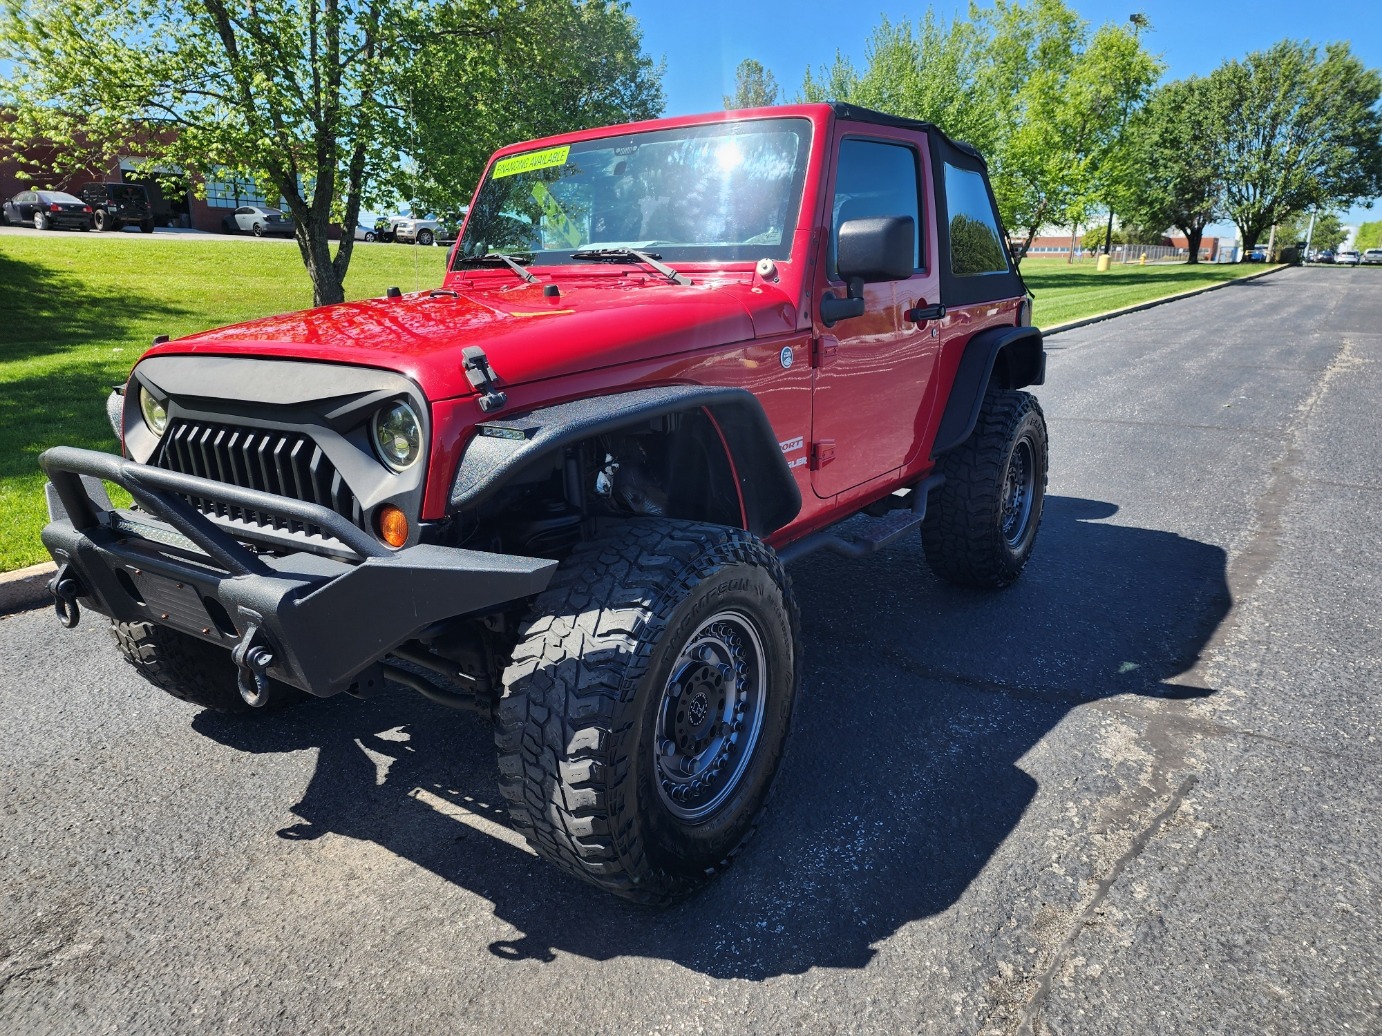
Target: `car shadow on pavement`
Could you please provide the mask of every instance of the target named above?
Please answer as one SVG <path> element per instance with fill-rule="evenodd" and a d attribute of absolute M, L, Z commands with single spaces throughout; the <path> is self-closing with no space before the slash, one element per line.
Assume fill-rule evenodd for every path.
<path fill-rule="evenodd" d="M 1224 551 L 1171 533 L 1107 523 L 1118 508 L 1094 501 L 1050 497 L 1035 558 L 1022 580 L 1001 594 L 956 590 L 930 577 L 915 542 L 854 562 L 817 556 L 791 570 L 802 609 L 808 663 L 787 758 L 778 777 L 774 802 L 753 842 L 729 871 L 692 900 L 660 912 L 633 907 L 574 881 L 534 858 L 507 829 L 495 778 L 494 753 L 487 725 L 398 690 L 364 702 L 339 697 L 247 723 L 201 712 L 193 726 L 222 744 L 254 754 L 318 749 L 315 772 L 279 835 L 304 844 L 327 834 L 372 842 L 493 903 L 495 915 L 524 934 L 488 945 L 500 959 L 550 961 L 562 952 L 597 960 L 626 956 L 666 959 L 716 978 L 758 979 L 820 967 L 861 968 L 898 928 L 951 908 L 1009 838 L 1037 792 L 1037 783 L 1017 762 L 1075 707 L 1123 693 L 1184 700 L 1213 692 L 1172 682 L 1191 667 L 1229 607 Z"/>

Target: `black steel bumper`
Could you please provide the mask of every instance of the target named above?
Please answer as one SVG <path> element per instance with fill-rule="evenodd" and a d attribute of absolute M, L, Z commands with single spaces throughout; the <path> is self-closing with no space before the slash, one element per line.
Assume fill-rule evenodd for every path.
<path fill-rule="evenodd" d="M 60 570 L 50 585 L 65 624 L 74 625 L 81 605 L 120 621 L 151 621 L 229 648 L 245 679 L 271 677 L 323 697 L 359 684 L 385 655 L 439 620 L 487 611 L 545 589 L 557 562 L 423 544 L 393 552 L 334 511 L 322 506 L 145 465 L 94 451 L 60 447 L 47 450 L 39 460 L 48 477 L 51 520 L 41 534 Z M 322 528 L 321 554 L 307 548 L 285 553 L 285 534 L 212 519 L 187 503 L 184 497 L 215 501 L 244 514 L 266 514 Z M 99 479 L 121 486 L 135 498 L 139 511 L 113 508 Z M 273 556 L 249 548 L 262 536 L 278 552 Z"/>

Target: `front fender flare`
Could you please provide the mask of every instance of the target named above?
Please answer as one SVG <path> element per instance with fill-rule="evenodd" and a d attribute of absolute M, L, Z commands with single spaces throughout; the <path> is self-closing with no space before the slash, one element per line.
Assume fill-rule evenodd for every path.
<path fill-rule="evenodd" d="M 746 528 L 762 538 L 791 521 L 801 509 L 801 495 L 761 405 L 753 394 L 742 389 L 695 385 L 674 385 L 637 389 L 581 399 L 481 422 L 458 466 L 449 499 L 450 511 L 472 508 L 486 500 L 516 474 L 573 443 L 673 413 L 703 408 L 717 423 L 728 447 L 744 504 Z"/>

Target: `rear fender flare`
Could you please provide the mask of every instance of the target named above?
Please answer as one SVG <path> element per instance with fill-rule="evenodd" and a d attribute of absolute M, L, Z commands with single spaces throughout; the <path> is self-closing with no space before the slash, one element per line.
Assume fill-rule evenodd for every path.
<path fill-rule="evenodd" d="M 765 413 L 754 394 L 742 389 L 691 385 L 675 385 L 640 389 L 581 399 L 480 422 L 460 461 L 450 493 L 449 509 L 452 513 L 481 504 L 526 468 L 550 459 L 553 453 L 592 437 L 636 426 L 665 415 L 703 409 L 715 423 L 738 481 L 737 492 L 742 501 L 744 526 L 760 538 L 789 523 L 801 509 L 801 495 Z"/>
<path fill-rule="evenodd" d="M 933 459 L 958 446 L 968 438 L 975 428 L 984 397 L 991 382 L 1001 389 L 1015 389 L 1044 383 L 1046 358 L 1041 331 L 1034 326 L 988 328 L 975 334 L 965 346 L 932 449 Z"/>

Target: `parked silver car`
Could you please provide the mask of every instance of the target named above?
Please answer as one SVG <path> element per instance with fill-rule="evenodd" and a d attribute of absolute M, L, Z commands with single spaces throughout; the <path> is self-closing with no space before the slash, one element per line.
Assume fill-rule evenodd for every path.
<path fill-rule="evenodd" d="M 1350 250 L 1348 251 L 1340 251 L 1336 254 L 1335 261 L 1335 265 L 1343 265 L 1358 266 L 1360 262 L 1359 252 Z"/>
<path fill-rule="evenodd" d="M 1361 264 L 1366 265 L 1382 265 L 1382 248 L 1373 248 L 1363 252 L 1361 259 Z"/>
<path fill-rule="evenodd" d="M 228 233 L 251 233 L 258 237 L 274 234 L 290 236 L 294 233 L 293 219 L 278 209 L 259 206 L 241 206 L 222 220 L 223 230 Z"/>

